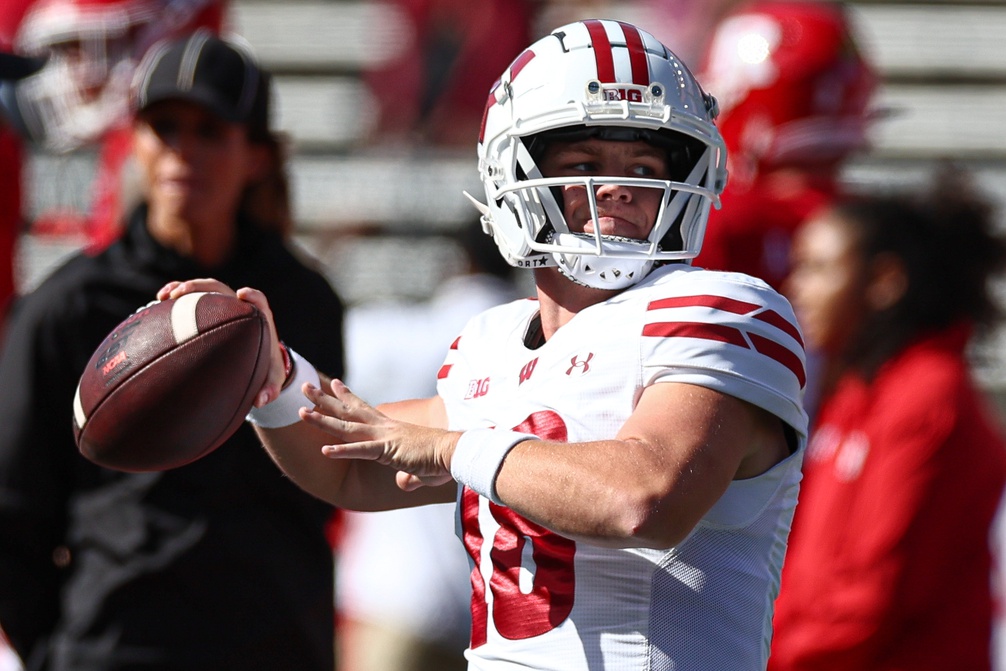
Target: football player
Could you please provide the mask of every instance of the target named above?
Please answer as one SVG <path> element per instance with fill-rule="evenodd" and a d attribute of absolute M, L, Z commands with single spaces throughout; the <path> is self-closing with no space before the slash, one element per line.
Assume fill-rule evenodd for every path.
<path fill-rule="evenodd" d="M 323 385 L 309 362 L 276 343 L 270 375 L 250 416 L 278 465 L 305 489 L 342 507 L 373 510 L 456 500 L 460 536 L 472 559 L 472 634 L 467 656 L 472 669 L 761 669 L 767 664 L 773 603 L 797 492 L 807 425 L 800 398 L 805 376 L 802 339 L 789 303 L 765 283 L 749 276 L 706 271 L 689 264 L 700 248 L 707 215 L 726 183 L 724 144 L 713 122 L 717 107 L 677 57 L 648 33 L 628 23 L 589 19 L 561 27 L 527 48 L 505 71 L 490 91 L 477 150 L 484 187 L 483 223 L 508 262 L 533 272 L 538 296 L 492 308 L 471 320 L 446 355 L 435 397 L 371 407 L 336 379 Z M 203 289 L 229 290 L 214 279 L 168 283 L 159 293 L 161 299 Z M 269 313 L 265 295 L 246 287 L 236 293 Z"/>
<path fill-rule="evenodd" d="M 229 0 L 37 0 L 26 14 L 17 32 L 17 47 L 26 54 L 47 57 L 46 65 L 34 76 L 20 83 L 15 93 L 2 102 L 16 121 L 23 135 L 54 154 L 65 154 L 87 147 L 99 149 L 94 179 L 90 187 L 90 207 L 85 213 L 67 205 L 65 192 L 53 193 L 33 224 L 35 232 L 55 234 L 83 233 L 92 249 L 102 249 L 120 234 L 122 221 L 142 198 L 131 169 L 132 119 L 129 107 L 129 89 L 138 63 L 153 43 L 204 28 L 218 35 L 223 27 Z"/>
<path fill-rule="evenodd" d="M 695 264 L 708 268 L 744 272 L 765 280 L 778 289 L 789 272 L 789 246 L 794 231 L 812 214 L 832 201 L 840 190 L 841 170 L 851 157 L 867 148 L 869 124 L 876 115 L 870 105 L 879 79 L 860 48 L 849 11 L 842 3 L 807 0 L 757 0 L 746 3 L 719 23 L 711 39 L 700 81 L 720 101 L 721 117 L 716 121 L 729 150 L 730 186 L 723 195 L 724 207 L 710 216 L 709 232 Z"/>

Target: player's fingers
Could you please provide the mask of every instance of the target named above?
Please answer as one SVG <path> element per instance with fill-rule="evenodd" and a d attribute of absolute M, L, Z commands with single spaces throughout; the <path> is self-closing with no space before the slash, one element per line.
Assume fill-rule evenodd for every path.
<path fill-rule="evenodd" d="M 302 421 L 319 429 L 334 438 L 339 445 L 369 440 L 369 436 L 365 434 L 361 435 L 357 430 L 357 425 L 338 418 L 327 415 L 314 409 L 305 407 L 300 410 L 300 417 Z"/>
<path fill-rule="evenodd" d="M 177 286 L 182 283 L 179 281 L 171 281 L 166 284 L 157 292 L 156 297 L 159 300 L 165 300 L 169 298 L 171 293 Z"/>
<path fill-rule="evenodd" d="M 331 379 L 330 386 L 333 396 L 341 401 L 347 406 L 348 406 L 354 402 L 363 403 L 361 399 L 353 394 L 346 384 L 338 379 Z"/>
<path fill-rule="evenodd" d="M 346 410 L 345 404 L 341 401 L 326 393 L 321 389 L 309 383 L 304 383 L 302 390 L 306 398 L 310 401 L 323 413 L 327 415 L 341 417 L 345 414 Z"/>
<path fill-rule="evenodd" d="M 384 453 L 380 446 L 372 442 L 357 442 L 355 443 L 343 443 L 323 446 L 321 451 L 324 456 L 334 459 L 345 459 L 380 460 Z"/>
<path fill-rule="evenodd" d="M 278 343 L 279 339 L 272 312 L 265 294 L 259 290 L 247 287 L 243 287 L 235 292 L 236 297 L 253 305 L 263 314 L 267 321 L 274 345 Z M 282 357 L 278 350 L 278 347 L 274 347 L 274 355 L 279 356 L 281 364 L 282 362 Z"/>
<path fill-rule="evenodd" d="M 228 286 L 222 282 L 211 278 L 197 278 L 176 283 L 167 293 L 167 298 L 177 298 L 183 295 L 198 292 L 212 292 L 221 293 L 229 295 L 235 295 L 235 292 Z"/>
<path fill-rule="evenodd" d="M 240 299 L 253 304 L 257 308 L 264 313 L 271 317 L 272 313 L 266 296 L 262 291 L 249 287 L 242 287 L 234 293 Z"/>
<path fill-rule="evenodd" d="M 272 312 L 267 299 L 264 293 L 256 289 L 248 287 L 242 287 L 235 292 L 236 297 L 253 305 L 266 319 L 270 336 L 270 349 L 271 355 L 270 368 L 266 383 L 260 393 L 260 398 L 268 397 L 275 398 L 279 393 L 286 380 L 286 360 L 279 346 L 280 339 L 275 324 Z"/>
<path fill-rule="evenodd" d="M 300 413 L 300 417 L 304 422 L 314 426 L 339 439 L 340 443 L 360 442 L 373 440 L 374 436 L 369 426 L 354 421 L 346 416 L 346 408 L 340 401 L 322 393 L 310 385 L 305 384 L 305 394 L 308 401 L 315 403 L 314 408 L 303 408 Z"/>
<path fill-rule="evenodd" d="M 434 476 L 419 476 L 403 471 L 399 471 L 396 475 L 396 485 L 404 491 L 413 491 L 422 487 L 434 486 L 440 486 L 454 480 L 449 474 L 445 474 Z"/>
<path fill-rule="evenodd" d="M 412 474 L 400 471 L 396 475 L 396 483 L 399 488 L 404 491 L 413 491 L 426 485 L 425 484 L 422 479 Z"/>
<path fill-rule="evenodd" d="M 329 385 L 333 396 L 343 403 L 345 410 L 345 416 L 361 422 L 374 424 L 387 419 L 385 415 L 356 395 L 340 380 L 334 378 Z"/>

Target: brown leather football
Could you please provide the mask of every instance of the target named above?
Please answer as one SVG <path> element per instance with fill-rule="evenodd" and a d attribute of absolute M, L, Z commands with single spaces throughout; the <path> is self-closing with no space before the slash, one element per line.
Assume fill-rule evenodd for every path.
<path fill-rule="evenodd" d="M 158 471 L 179 467 L 200 458 L 217 448 L 239 428 L 264 383 L 269 367 L 269 336 L 266 318 L 252 305 L 229 295 L 217 293 L 192 293 L 176 299 L 155 302 L 137 311 L 113 330 L 96 350 L 82 375 L 73 404 L 74 432 L 79 452 L 101 466 L 129 472 Z"/>

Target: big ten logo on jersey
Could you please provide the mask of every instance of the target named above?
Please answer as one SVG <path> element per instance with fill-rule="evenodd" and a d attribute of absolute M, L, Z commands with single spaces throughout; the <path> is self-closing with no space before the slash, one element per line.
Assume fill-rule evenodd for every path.
<path fill-rule="evenodd" d="M 478 378 L 470 380 L 465 398 L 467 400 L 482 397 L 488 394 L 490 385 L 490 377 Z"/>

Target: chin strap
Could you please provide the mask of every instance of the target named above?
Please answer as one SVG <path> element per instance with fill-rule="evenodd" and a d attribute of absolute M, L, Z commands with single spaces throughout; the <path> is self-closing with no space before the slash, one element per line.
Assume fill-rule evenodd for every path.
<path fill-rule="evenodd" d="M 646 258 L 635 258 L 617 257 L 619 253 L 639 253 L 648 251 L 652 244 L 648 242 L 607 236 L 603 236 L 606 252 L 614 252 L 616 256 L 599 256 L 588 254 L 554 252 L 552 255 L 561 273 L 569 279 L 579 284 L 592 288 L 614 290 L 624 289 L 641 281 L 653 268 L 654 260 Z M 578 247 L 593 251 L 595 247 L 595 239 L 593 235 L 567 233 L 551 235 L 551 240 L 563 247 Z"/>

